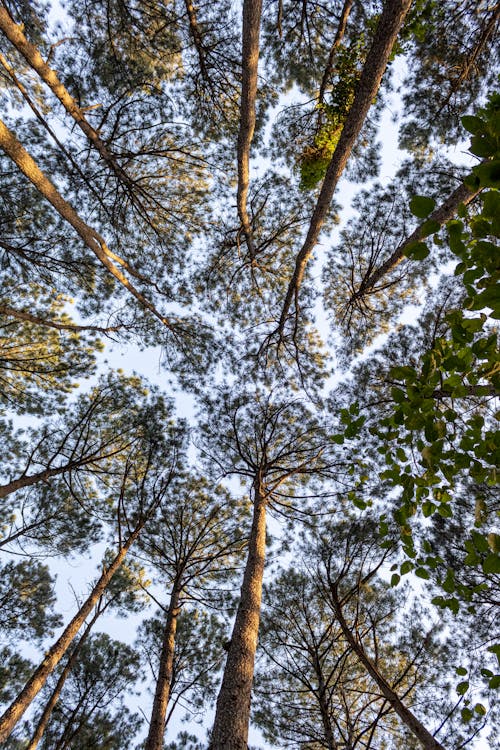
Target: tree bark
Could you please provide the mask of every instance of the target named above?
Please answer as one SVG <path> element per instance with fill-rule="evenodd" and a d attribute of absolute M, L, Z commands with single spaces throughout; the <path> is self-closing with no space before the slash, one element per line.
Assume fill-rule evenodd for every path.
<path fill-rule="evenodd" d="M 36 750 L 48 724 L 51 715 L 58 701 L 66 680 L 77 660 L 82 647 L 87 639 L 93 626 L 103 611 L 97 610 L 82 634 L 71 654 L 46 705 L 38 722 L 34 732 L 25 750 Z"/>
<path fill-rule="evenodd" d="M 25 487 L 34 485 L 40 482 L 46 482 L 52 477 L 75 470 L 85 465 L 99 460 L 99 456 L 93 455 L 81 461 L 74 461 L 59 467 L 44 470 L 31 475 L 22 476 L 4 485 L 0 485 L 0 499 L 5 497 L 14 492 Z"/>
<path fill-rule="evenodd" d="M 91 331 L 105 335 L 113 332 L 117 332 L 121 330 L 121 326 L 104 327 L 89 325 L 82 325 L 71 323 L 62 323 L 55 320 L 46 319 L 32 314 L 26 311 L 16 309 L 4 304 L 0 304 L 0 315 L 4 315 L 25 322 L 30 322 L 40 326 L 53 328 L 57 330 L 80 331 Z"/>
<path fill-rule="evenodd" d="M 256 482 L 255 489 L 253 519 L 250 537 L 248 554 L 241 591 L 241 595 L 232 634 L 221 687 L 218 698 L 210 748 L 214 750 L 247 750 L 248 732 L 250 716 L 251 695 L 254 671 L 254 663 L 258 637 L 265 556 L 266 534 L 266 514 L 267 500 L 261 483 Z"/>
<path fill-rule="evenodd" d="M 163 750 L 163 741 L 165 728 L 167 708 L 170 696 L 173 671 L 173 665 L 178 614 L 180 610 L 179 605 L 180 592 L 174 585 L 166 618 L 155 694 L 148 736 L 145 745 L 145 750 Z"/>
<path fill-rule="evenodd" d="M 278 335 L 282 337 L 292 302 L 295 300 L 296 308 L 298 293 L 303 280 L 307 264 L 311 257 L 332 200 L 334 192 L 364 123 L 369 110 L 376 95 L 400 29 L 410 8 L 412 0 L 387 0 L 380 18 L 371 47 L 368 53 L 355 94 L 354 100 L 346 119 L 337 145 L 327 170 L 326 175 L 317 200 L 305 241 L 296 258 L 295 268 L 287 290 L 277 330 Z"/>
<path fill-rule="evenodd" d="M 0 119 L 0 147 L 44 197 L 50 202 L 60 216 L 74 228 L 85 244 L 96 256 L 114 278 L 132 294 L 140 303 L 144 307 L 154 314 L 167 328 L 173 329 L 172 323 L 157 310 L 155 306 L 142 295 L 115 264 L 115 262 L 129 270 L 127 262 L 122 259 L 110 250 L 102 237 L 82 220 L 71 205 L 64 200 L 52 182 L 48 179 L 22 145 Z"/>
<path fill-rule="evenodd" d="M 252 234 L 252 229 L 248 215 L 247 204 L 249 184 L 249 170 L 250 148 L 255 128 L 255 105 L 257 89 L 257 75 L 259 55 L 259 41 L 262 6 L 262 0 L 244 0 L 243 7 L 242 50 L 242 79 L 240 113 L 240 124 L 237 145 L 238 178 L 237 195 L 237 210 L 252 261 L 255 256 L 255 251 Z"/>
<path fill-rule="evenodd" d="M 128 551 L 139 535 L 145 522 L 141 522 L 134 530 L 119 550 L 109 567 L 104 570 L 86 601 L 67 626 L 62 634 L 48 651 L 42 661 L 17 697 L 8 708 L 0 719 L 0 743 L 4 742 L 10 735 L 16 725 L 44 685 L 47 679 L 64 656 L 77 634 L 80 628 L 106 589 L 112 578 L 123 562 Z"/>
<path fill-rule="evenodd" d="M 338 750 L 338 745 L 335 739 L 326 698 L 326 685 L 318 654 L 316 654 L 315 661 L 315 669 L 318 682 L 318 700 L 326 743 L 327 750 Z"/>
<path fill-rule="evenodd" d="M 412 712 L 408 709 L 378 670 L 366 653 L 360 642 L 356 639 L 345 621 L 337 592 L 332 585 L 332 602 L 339 623 L 343 632 L 344 636 L 358 658 L 377 685 L 381 692 L 393 709 L 408 728 L 418 739 L 426 750 L 446 750 L 443 746 L 436 740 Z"/>

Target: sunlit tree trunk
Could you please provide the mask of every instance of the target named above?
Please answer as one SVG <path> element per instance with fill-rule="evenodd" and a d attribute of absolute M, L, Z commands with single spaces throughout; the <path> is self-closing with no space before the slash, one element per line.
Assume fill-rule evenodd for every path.
<path fill-rule="evenodd" d="M 211 750 L 247 750 L 248 732 L 255 657 L 259 628 L 266 541 L 266 512 L 267 500 L 260 477 L 254 487 L 254 507 L 248 554 L 241 591 L 241 595 L 232 634 L 222 683 L 218 698 L 211 742 Z"/>
<path fill-rule="evenodd" d="M 355 94 L 354 100 L 346 119 L 336 148 L 329 165 L 321 188 L 304 243 L 296 258 L 295 268 L 287 290 L 280 317 L 278 329 L 279 334 L 283 335 L 286 322 L 293 302 L 297 300 L 298 292 L 303 280 L 307 264 L 311 257 L 327 215 L 336 188 L 377 93 L 399 32 L 404 22 L 411 5 L 411 0 L 386 0 L 371 47 L 368 53 Z"/>
<path fill-rule="evenodd" d="M 161 654 L 151 719 L 145 750 L 162 750 L 167 710 L 171 689 L 175 648 L 175 640 L 178 615 L 180 610 L 179 605 L 180 591 L 174 587 L 166 617 Z"/>
<path fill-rule="evenodd" d="M 395 712 L 409 729 L 419 740 L 426 750 L 445 750 L 413 713 L 404 704 L 397 694 L 381 674 L 349 627 L 343 615 L 341 604 L 336 589 L 332 586 L 332 601 L 338 621 L 342 629 L 344 636 L 354 652 Z"/>
<path fill-rule="evenodd" d="M 48 724 L 52 713 L 58 701 L 65 683 L 71 671 L 77 660 L 82 647 L 91 631 L 91 629 L 102 612 L 98 608 L 94 615 L 86 627 L 82 635 L 78 641 L 61 673 L 56 685 L 47 703 L 37 724 L 34 732 L 25 750 L 36 750 L 39 743 L 42 738 Z"/>
<path fill-rule="evenodd" d="M 128 551 L 139 535 L 143 525 L 141 523 L 130 535 L 121 547 L 109 567 L 104 570 L 86 601 L 58 639 L 48 651 L 45 657 L 19 694 L 0 719 L 0 743 L 7 739 L 16 725 L 46 682 L 50 675 L 64 656 L 84 622 L 106 589 L 113 576 L 118 570 L 123 562 Z"/>

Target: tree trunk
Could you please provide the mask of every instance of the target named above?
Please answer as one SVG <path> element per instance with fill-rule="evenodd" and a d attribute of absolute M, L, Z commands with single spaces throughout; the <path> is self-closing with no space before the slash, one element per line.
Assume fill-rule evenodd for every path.
<path fill-rule="evenodd" d="M 214 750 L 247 750 L 247 746 L 254 664 L 258 636 L 265 556 L 266 532 L 266 511 L 267 501 L 261 484 L 256 482 L 255 489 L 253 519 L 248 554 L 241 591 L 240 599 L 232 634 L 221 687 L 218 698 L 210 748 Z"/>
<path fill-rule="evenodd" d="M 121 181 L 129 187 L 133 187 L 133 182 L 124 170 L 117 164 L 116 159 L 98 133 L 91 125 L 86 118 L 83 111 L 61 81 L 56 72 L 43 59 L 38 49 L 26 38 L 21 27 L 14 22 L 5 8 L 0 8 L 0 29 L 19 53 L 33 69 L 50 89 L 63 106 L 66 111 L 75 121 L 96 149 L 102 158 Z"/>
<path fill-rule="evenodd" d="M 326 686 L 321 666 L 318 657 L 315 658 L 315 668 L 318 681 L 318 699 L 323 727 L 326 743 L 327 750 L 338 750 L 338 746 L 335 740 L 330 715 L 328 710 L 328 706 L 326 698 Z"/>
<path fill-rule="evenodd" d="M 45 319 L 22 310 L 21 311 L 4 304 L 0 306 L 0 315 L 5 315 L 24 322 L 30 322 L 40 326 L 53 328 L 58 330 L 79 331 L 91 331 L 104 334 L 120 331 L 122 326 L 101 327 L 90 325 L 80 325 L 73 323 L 63 323 L 56 320 Z"/>
<path fill-rule="evenodd" d="M 259 41 L 262 6 L 262 0 L 244 0 L 243 7 L 242 48 L 242 80 L 240 114 L 240 125 L 237 144 L 238 177 L 237 198 L 237 204 L 238 212 L 251 258 L 254 261 L 255 251 L 247 206 L 247 202 L 249 183 L 249 170 L 250 148 L 256 122 L 255 106 L 257 87 L 257 75 L 259 55 Z"/>
<path fill-rule="evenodd" d="M 120 567 L 128 551 L 137 538 L 142 528 L 143 523 L 132 532 L 127 540 L 120 549 L 109 567 L 104 570 L 89 596 L 81 608 L 65 629 L 62 634 L 49 650 L 44 658 L 20 693 L 0 719 L 0 743 L 6 740 L 16 725 L 44 685 L 47 679 L 64 656 L 82 625 L 106 589 L 113 576 Z"/>
<path fill-rule="evenodd" d="M 346 119 L 337 145 L 327 170 L 310 223 L 306 239 L 296 258 L 295 268 L 286 293 L 277 331 L 282 337 L 292 302 L 297 299 L 307 264 L 311 257 L 329 209 L 336 187 L 362 128 L 371 105 L 376 96 L 384 73 L 400 29 L 410 8 L 412 0 L 386 0 L 371 47 L 368 53 L 355 94 L 354 100 Z"/>
<path fill-rule="evenodd" d="M 180 609 L 179 602 L 180 592 L 174 585 L 166 618 L 155 694 L 148 736 L 145 746 L 145 750 L 162 750 L 166 719 L 167 708 L 171 689 L 177 620 Z"/>
<path fill-rule="evenodd" d="M 31 475 L 24 475 L 4 485 L 0 485 L 0 498 L 3 498 L 16 491 L 25 487 L 34 485 L 40 482 L 45 482 L 52 477 L 75 470 L 89 463 L 97 461 L 99 457 L 93 456 L 81 461 L 73 461 L 63 466 L 44 470 Z"/>
<path fill-rule="evenodd" d="M 25 750 L 36 750 L 37 747 L 44 733 L 54 708 L 58 701 L 66 680 L 77 660 L 81 649 L 89 635 L 92 628 L 98 618 L 102 614 L 102 610 L 97 610 L 78 641 L 70 656 L 46 705 L 38 722 L 30 741 Z"/>
<path fill-rule="evenodd" d="M 357 640 L 345 621 L 337 592 L 333 586 L 332 591 L 332 601 L 337 618 L 346 639 L 360 661 L 379 688 L 382 694 L 403 722 L 422 744 L 426 750 L 445 750 L 443 746 L 438 742 L 412 712 L 408 709 L 378 670 L 366 653 L 361 643 Z"/>
<path fill-rule="evenodd" d="M 141 277 L 130 267 L 126 261 L 110 250 L 102 236 L 82 220 L 73 207 L 63 198 L 54 185 L 39 168 L 35 161 L 5 124 L 0 119 L 0 147 L 19 169 L 53 207 L 62 218 L 73 227 L 85 244 L 95 255 L 112 276 L 133 296 L 137 299 L 142 306 L 151 312 L 168 328 L 173 329 L 173 324 L 157 310 L 155 306 L 140 293 L 115 263 L 120 265 L 133 275 Z"/>
<path fill-rule="evenodd" d="M 354 0 L 345 0 L 334 41 L 331 48 L 319 91 L 318 98 L 319 103 L 324 103 L 325 94 L 328 85 L 328 81 L 333 71 L 333 63 L 336 55 L 344 36 L 349 16 Z"/>

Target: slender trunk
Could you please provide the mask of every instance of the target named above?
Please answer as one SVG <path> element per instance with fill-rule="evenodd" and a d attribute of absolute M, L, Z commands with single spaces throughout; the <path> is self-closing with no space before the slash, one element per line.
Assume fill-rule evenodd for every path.
<path fill-rule="evenodd" d="M 175 648 L 175 640 L 178 615 L 180 610 L 179 605 L 180 592 L 174 585 L 166 618 L 155 694 L 148 736 L 145 746 L 145 750 L 162 750 L 166 719 L 167 708 L 170 696 L 173 671 L 173 664 Z"/>
<path fill-rule="evenodd" d="M 94 615 L 86 627 L 71 654 L 45 707 L 35 729 L 30 741 L 25 750 L 36 750 L 37 747 L 44 733 L 54 708 L 58 701 L 66 680 L 74 666 L 77 660 L 82 647 L 87 639 L 93 626 L 98 618 L 102 614 L 102 610 L 97 609 Z"/>
<path fill-rule="evenodd" d="M 344 618 L 337 591 L 332 586 L 332 600 L 336 615 L 344 636 L 358 658 L 377 685 L 381 692 L 393 709 L 408 728 L 422 744 L 426 750 L 445 750 L 443 746 L 438 742 L 418 719 L 403 703 L 399 697 L 386 680 L 380 673 L 366 653 L 362 645 L 355 637 L 348 626 Z"/>
<path fill-rule="evenodd" d="M 202 78 L 208 82 L 209 78 L 205 58 L 205 52 L 202 37 L 198 23 L 196 14 L 196 10 L 193 4 L 192 0 L 185 0 L 185 5 L 188 16 L 190 33 L 192 37 L 198 56 Z"/>
<path fill-rule="evenodd" d="M 449 103 L 453 95 L 467 79 L 478 57 L 493 34 L 500 18 L 500 3 L 498 3 L 492 8 L 492 12 L 486 25 L 473 49 L 472 53 L 466 59 L 464 67 L 457 79 L 450 82 L 450 90 L 444 101 L 439 103 L 440 110 L 443 110 Z"/>
<path fill-rule="evenodd" d="M 370 275 L 361 282 L 359 289 L 351 297 L 350 303 L 370 293 L 381 279 L 405 259 L 405 252 L 411 244 L 423 239 L 425 223 L 430 220 L 437 222 L 442 225 L 453 217 L 461 204 L 467 205 L 476 197 L 482 188 L 472 191 L 467 185 L 462 184 L 448 196 L 446 200 L 430 214 L 427 220 L 420 225 L 406 238 L 400 244 L 388 259 Z"/>
<path fill-rule="evenodd" d="M 151 312 L 168 328 L 172 328 L 171 322 L 160 313 L 153 304 L 146 299 L 135 287 L 117 266 L 115 262 L 124 267 L 130 272 L 136 275 L 126 262 L 110 250 L 102 237 L 81 219 L 75 210 L 60 194 L 54 185 L 41 170 L 12 132 L 0 120 L 0 147 L 44 197 L 48 200 L 62 218 L 74 228 L 85 244 L 96 256 L 114 278 L 147 309 Z"/>
<path fill-rule="evenodd" d="M 240 599 L 232 634 L 221 687 L 218 698 L 210 748 L 214 750 L 247 750 L 247 746 L 254 664 L 258 636 L 265 555 L 266 533 L 266 509 L 267 501 L 261 485 L 256 485 L 255 492 L 253 518 L 248 554 L 241 591 Z"/>
<path fill-rule="evenodd" d="M 303 279 L 307 264 L 311 257 L 327 215 L 336 187 L 362 128 L 369 110 L 376 96 L 391 53 L 402 25 L 410 8 L 412 0 L 387 0 L 380 18 L 371 47 L 368 53 L 355 94 L 354 100 L 346 119 L 336 148 L 329 165 L 316 204 L 305 241 L 296 258 L 296 265 L 285 298 L 278 326 L 277 332 L 282 337 L 291 305 L 294 300 L 298 312 L 297 296 Z"/>
<path fill-rule="evenodd" d="M 327 750 L 338 750 L 338 746 L 335 740 L 327 702 L 326 697 L 326 687 L 322 670 L 318 659 L 316 659 L 315 669 L 318 680 L 318 700 L 326 743 Z"/>
<path fill-rule="evenodd" d="M 108 568 L 104 570 L 86 601 L 67 626 L 62 634 L 48 651 L 42 661 L 17 697 L 0 719 L 0 743 L 5 741 L 39 692 L 43 687 L 47 679 L 64 656 L 84 622 L 106 589 L 113 576 L 120 567 L 128 551 L 137 538 L 142 528 L 143 522 L 132 532 L 126 541 L 120 548 L 117 554 Z"/>
<path fill-rule="evenodd" d="M 39 51 L 25 36 L 21 27 L 14 22 L 6 9 L 0 7 L 0 29 L 16 49 L 50 89 L 63 106 L 66 111 L 75 121 L 96 149 L 104 161 L 108 164 L 119 179 L 129 187 L 133 187 L 133 183 L 127 174 L 116 162 L 115 157 L 96 131 L 87 120 L 83 111 L 58 77 L 57 73 L 44 61 Z"/>
<path fill-rule="evenodd" d="M 240 124 L 237 145 L 238 178 L 237 197 L 238 214 L 241 222 L 251 259 L 255 258 L 255 252 L 250 221 L 247 208 L 247 203 L 249 184 L 249 170 L 250 148 L 254 132 L 256 119 L 255 106 L 257 87 L 257 75 L 259 55 L 259 41 L 262 6 L 262 0 L 244 0 L 243 7 L 242 48 L 242 79 L 240 113 Z"/>

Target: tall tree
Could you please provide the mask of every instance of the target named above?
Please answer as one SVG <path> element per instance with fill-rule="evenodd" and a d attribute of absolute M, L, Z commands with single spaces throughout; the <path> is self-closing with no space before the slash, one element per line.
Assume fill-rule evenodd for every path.
<path fill-rule="evenodd" d="M 230 580 L 244 543 L 240 524 L 244 517 L 244 507 L 232 500 L 222 487 L 212 486 L 202 479 L 187 476 L 184 481 L 177 482 L 175 493 L 160 504 L 157 528 L 146 529 L 139 543 L 157 574 L 163 586 L 167 588 L 169 600 L 163 611 L 162 644 L 156 672 L 156 686 L 148 735 L 145 746 L 146 750 L 162 750 L 168 708 L 175 676 L 177 631 L 179 616 L 185 603 L 191 601 L 203 603 L 218 598 L 218 588 Z"/>
<path fill-rule="evenodd" d="M 212 748 L 233 747 L 244 748 L 247 743 L 255 655 L 257 644 L 266 549 L 266 518 L 268 507 L 282 514 L 297 507 L 297 513 L 306 513 L 307 500 L 299 498 L 298 507 L 293 502 L 294 489 L 307 484 L 308 479 L 329 476 L 339 469 L 331 464 L 324 433 L 304 402 L 296 400 L 285 400 L 280 393 L 252 391 L 235 396 L 228 390 L 220 392 L 216 401 L 206 403 L 205 408 L 210 408 L 210 421 L 203 430 L 210 459 L 227 475 L 236 474 L 248 481 L 253 508 L 252 523 L 248 539 L 248 550 L 240 597 L 230 642 L 211 738 Z"/>

